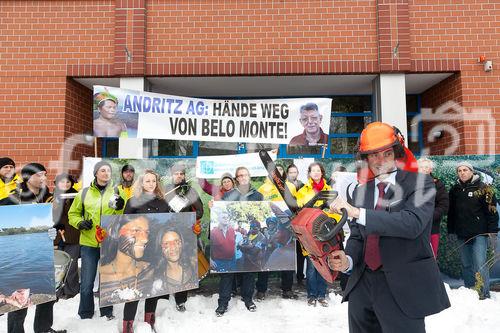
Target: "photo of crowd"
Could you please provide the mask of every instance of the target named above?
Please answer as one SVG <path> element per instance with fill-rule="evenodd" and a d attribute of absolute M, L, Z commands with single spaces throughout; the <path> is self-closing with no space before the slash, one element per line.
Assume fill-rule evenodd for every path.
<path fill-rule="evenodd" d="M 220 273 L 229 272 L 247 272 L 295 270 L 295 238 L 290 226 L 290 216 L 286 213 L 287 209 L 283 203 L 257 202 L 234 202 L 216 201 L 212 208 L 210 237 L 211 243 L 211 261 L 212 271 Z"/>

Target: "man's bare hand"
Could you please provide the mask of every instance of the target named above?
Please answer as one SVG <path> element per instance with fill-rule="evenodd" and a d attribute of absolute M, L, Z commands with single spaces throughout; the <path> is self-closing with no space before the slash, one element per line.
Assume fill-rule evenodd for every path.
<path fill-rule="evenodd" d="M 336 250 L 329 254 L 327 258 L 328 266 L 334 271 L 345 272 L 349 267 L 349 261 L 344 251 L 340 250 Z"/>
<path fill-rule="evenodd" d="M 345 201 L 342 197 L 338 196 L 330 205 L 330 211 L 333 213 L 341 214 L 341 209 L 344 208 L 346 209 L 349 217 L 354 218 L 359 218 L 359 212 L 360 212 L 359 208 L 354 207 L 350 205 L 347 201 Z"/>

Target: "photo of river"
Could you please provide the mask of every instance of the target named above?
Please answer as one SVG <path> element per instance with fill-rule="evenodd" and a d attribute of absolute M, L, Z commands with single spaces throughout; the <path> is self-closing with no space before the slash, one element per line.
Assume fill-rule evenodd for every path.
<path fill-rule="evenodd" d="M 44 303 L 55 298 L 54 256 L 53 243 L 48 236 L 47 229 L 52 226 L 51 205 L 22 205 L 18 206 L 0 206 L 0 215 L 3 219 L 0 223 L 0 248 L 2 252 L 0 262 L 0 314 L 16 310 L 34 304 Z"/>
<path fill-rule="evenodd" d="M 47 264 L 53 261 L 53 250 L 47 244 L 51 245 L 51 242 L 47 235 L 47 232 L 40 232 L 40 233 L 0 236 L 0 247 L 3 253 L 0 262 L 0 293 L 4 294 L 9 294 L 22 286 L 22 288 L 30 288 L 32 294 L 50 294 L 54 293 L 54 268 Z"/>

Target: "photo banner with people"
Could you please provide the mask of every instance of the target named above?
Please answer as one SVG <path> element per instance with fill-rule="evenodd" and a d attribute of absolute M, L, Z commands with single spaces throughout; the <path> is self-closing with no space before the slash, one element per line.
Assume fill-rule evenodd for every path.
<path fill-rule="evenodd" d="M 107 236 L 101 244 L 100 279 L 100 303 L 101 307 L 189 290 L 198 288 L 198 270 L 197 241 L 192 229 L 195 222 L 195 213 L 153 213 L 151 214 L 131 214 L 103 216 L 101 226 L 107 231 Z"/>
<path fill-rule="evenodd" d="M 55 277 L 53 241 L 49 238 L 48 231 L 53 225 L 51 204 L 27 204 L 23 205 L 0 206 L 0 246 L 2 250 L 0 262 L 0 314 L 18 310 L 29 306 L 48 302 L 56 299 L 55 289 L 56 285 Z M 65 272 L 63 270 L 62 278 Z"/>
<path fill-rule="evenodd" d="M 210 227 L 211 271 L 218 273 L 245 272 L 274 271 L 286 271 L 295 270 L 296 263 L 295 248 L 295 238 L 290 225 L 290 212 L 284 202 L 244 202 L 215 201 L 211 211 L 211 222 Z"/>
<path fill-rule="evenodd" d="M 136 91 L 104 86 L 94 86 L 93 112 L 94 116 L 93 131 L 95 137 L 121 137 L 155 139 L 261 143 L 300 145 L 326 144 L 329 129 L 332 98 L 306 98 L 227 100 L 204 99 Z"/>
<path fill-rule="evenodd" d="M 253 177 L 260 177 L 267 176 L 268 173 L 261 161 L 258 153 L 251 153 L 247 154 L 226 155 L 208 156 L 201 156 L 196 158 L 196 176 L 200 178 L 205 178 L 209 179 L 220 178 L 224 174 L 235 169 L 240 166 L 244 165 Z M 270 157 L 274 160 L 276 160 L 277 152 L 276 150 L 269 152 Z"/>

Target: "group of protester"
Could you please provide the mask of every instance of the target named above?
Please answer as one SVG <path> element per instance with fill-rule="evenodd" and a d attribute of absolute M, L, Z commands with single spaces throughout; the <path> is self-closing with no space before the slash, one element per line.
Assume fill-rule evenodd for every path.
<path fill-rule="evenodd" d="M 339 196 L 329 204 L 329 212 L 337 221 L 343 208 L 349 217 L 350 236 L 345 249 L 338 250 L 328 255 L 328 264 L 332 270 L 341 272 L 348 277 L 343 296 L 348 303 L 349 328 L 353 332 L 369 332 L 392 331 L 425 332 L 424 316 L 442 311 L 450 305 L 436 262 L 439 234 L 438 226 L 442 216 L 448 210 L 448 230 L 459 238 L 465 286 L 472 287 L 476 284 L 475 274 L 480 273 L 483 282 L 479 298 L 489 298 L 489 281 L 486 255 L 488 235 L 498 232 L 498 216 L 494 191 L 482 182 L 470 163 L 462 162 L 457 165 L 458 180 L 447 195 L 442 182 L 432 177 L 433 162 L 425 158 L 419 161 L 420 173 L 406 171 L 404 163 L 408 161 L 400 138 L 392 126 L 376 122 L 368 125 L 361 134 L 358 153 L 361 164 L 357 173 L 366 175 L 347 200 Z M 111 165 L 103 160 L 94 166 L 94 179 L 89 187 L 82 189 L 73 200 L 67 194 L 73 192 L 74 179 L 66 174 L 56 176 L 54 195 L 48 191 L 46 169 L 40 163 L 30 163 L 22 167 L 20 177 L 16 175 L 14 160 L 0 157 L 0 205 L 53 202 L 55 228 L 59 231 L 54 243 L 75 258 L 82 258 L 79 284 L 77 266 L 70 268 L 66 285 L 60 298 L 70 298 L 80 293 L 79 315 L 82 319 L 94 317 L 94 281 L 100 257 L 99 229 L 102 215 L 139 214 L 188 211 L 195 212 L 197 221 L 193 226 L 193 232 L 198 235 L 201 230 L 199 220 L 203 214 L 203 205 L 198 194 L 186 181 L 184 167 L 177 164 L 171 169 L 171 184 L 163 191 L 159 175 L 148 169 L 133 182 L 135 169 L 129 165 L 122 168 L 122 186 L 115 186 L 111 180 Z M 249 169 L 239 166 L 233 175 L 225 173 L 218 186 L 201 179 L 200 186 L 216 200 L 233 201 L 251 201 L 276 200 L 275 188 L 264 185 L 257 190 L 251 186 Z M 256 284 L 253 272 L 235 273 L 227 272 L 220 275 L 217 316 L 224 315 L 239 280 L 241 298 L 250 312 L 256 311 L 253 288 L 257 285 L 256 300 L 264 300 L 267 290 L 268 272 L 259 272 Z M 330 190 L 323 166 L 315 162 L 308 166 L 308 180 L 305 185 L 298 181 L 298 170 L 293 164 L 287 167 L 287 185 L 300 208 L 320 191 Z M 149 232 L 147 223 L 124 221 L 117 226 L 116 246 L 123 255 L 140 259 Z M 229 267 L 237 247 L 236 233 L 221 222 L 219 232 L 212 235 L 212 247 L 221 241 L 228 245 L 212 253 L 212 265 Z M 308 259 L 307 278 L 308 305 L 328 306 L 325 281 Z M 37 305 L 34 326 L 35 332 L 67 332 L 52 330 L 54 301 Z M 27 308 L 8 313 L 8 333 L 22 332 Z M 138 300 L 125 304 L 123 320 L 123 332 L 132 333 Z M 292 289 L 294 271 L 283 271 L 281 275 L 282 298 L 298 299 Z M 145 320 L 154 328 L 156 304 L 163 296 L 145 299 Z M 171 248 L 180 241 L 162 232 L 160 240 L 167 257 L 178 255 L 178 251 Z M 177 311 L 185 311 L 186 291 L 175 293 Z M 100 315 L 113 320 L 113 307 L 100 308 Z M 118 271 L 112 266 L 123 282 L 138 272 Z M 183 276 L 182 268 L 172 266 L 170 271 Z"/>

